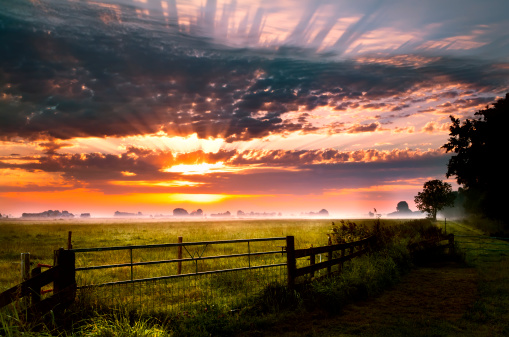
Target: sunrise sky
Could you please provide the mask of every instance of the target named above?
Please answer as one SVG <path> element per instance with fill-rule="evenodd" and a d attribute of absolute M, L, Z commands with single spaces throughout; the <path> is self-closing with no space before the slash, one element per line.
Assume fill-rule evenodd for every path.
<path fill-rule="evenodd" d="M 18 217 L 23 212 L 40 212 L 50 209 L 75 213 L 90 212 L 94 216 L 112 216 L 115 211 L 169 214 L 178 206 L 191 211 L 201 208 L 207 214 L 219 212 L 281 212 L 285 215 L 316 212 L 325 207 L 335 217 L 362 216 L 375 208 L 382 214 L 395 211 L 397 202 L 406 200 L 412 210 L 416 210 L 413 199 L 428 179 L 444 179 L 449 155 L 439 148 L 448 140 L 449 114 L 466 119 L 509 91 L 509 2 L 505 0 L 372 0 L 276 0 L 94 0 L 9 0 L 1 2 L 0 19 L 0 213 Z"/>

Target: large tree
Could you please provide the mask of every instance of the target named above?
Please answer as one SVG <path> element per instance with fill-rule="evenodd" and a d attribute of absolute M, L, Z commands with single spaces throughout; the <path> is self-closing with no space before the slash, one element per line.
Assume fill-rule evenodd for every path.
<path fill-rule="evenodd" d="M 448 164 L 447 177 L 455 176 L 458 183 L 464 187 L 466 199 L 466 211 L 482 213 L 492 218 L 508 221 L 506 198 L 501 196 L 507 194 L 508 185 L 507 169 L 504 158 L 507 154 L 509 118 L 509 92 L 505 98 L 499 100 L 490 107 L 475 113 L 476 118 L 467 119 L 461 124 L 459 119 L 451 116 L 450 137 L 448 143 L 442 146 L 446 151 L 456 153 L 450 159 Z"/>
<path fill-rule="evenodd" d="M 454 195 L 452 192 L 452 187 L 449 183 L 438 180 L 432 180 L 425 183 L 423 187 L 423 191 L 418 193 L 414 200 L 417 208 L 422 211 L 428 213 L 428 216 L 434 220 L 436 220 L 437 212 L 447 206 L 452 206 L 454 203 Z"/>

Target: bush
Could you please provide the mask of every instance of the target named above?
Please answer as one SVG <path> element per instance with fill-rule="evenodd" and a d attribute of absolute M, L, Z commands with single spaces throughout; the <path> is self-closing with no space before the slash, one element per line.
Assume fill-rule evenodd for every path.
<path fill-rule="evenodd" d="M 390 245 L 385 250 L 358 258 L 347 264 L 343 269 L 342 273 L 336 276 L 313 282 L 304 289 L 303 296 L 306 307 L 313 309 L 322 309 L 330 313 L 338 313 L 347 304 L 358 299 L 374 296 L 379 294 L 386 288 L 395 284 L 399 281 L 402 274 L 408 270 L 411 265 L 411 260 L 409 252 L 405 249 L 405 245 Z"/>

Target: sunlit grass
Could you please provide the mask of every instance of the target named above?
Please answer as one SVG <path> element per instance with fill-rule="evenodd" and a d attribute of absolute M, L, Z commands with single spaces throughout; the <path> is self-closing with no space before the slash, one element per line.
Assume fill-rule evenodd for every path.
<path fill-rule="evenodd" d="M 280 310 L 293 310 L 302 306 L 318 307 L 335 313 L 338 301 L 348 302 L 355 298 L 376 295 L 389 286 L 396 284 L 401 276 L 401 266 L 409 266 L 407 247 L 410 240 L 404 239 L 381 255 L 360 258 L 346 265 L 340 277 L 314 284 L 310 293 L 293 293 L 273 280 L 284 281 L 286 270 L 278 271 L 279 275 L 268 276 L 263 271 L 246 274 L 230 272 L 197 278 L 192 277 L 168 281 L 147 282 L 135 289 L 129 284 L 98 293 L 84 291 L 80 293 L 76 307 L 90 306 L 98 311 L 87 314 L 90 320 L 77 319 L 75 328 L 63 334 L 69 336 L 108 335 L 187 336 L 230 335 L 235 331 L 266 324 L 264 320 L 275 320 Z M 271 220 L 182 222 L 142 221 L 134 222 L 117 220 L 108 222 L 54 221 L 32 222 L 0 222 L 0 264 L 3 272 L 0 276 L 1 290 L 20 282 L 19 260 L 21 252 L 30 252 L 34 263 L 53 263 L 53 249 L 66 246 L 68 231 L 72 231 L 74 248 L 153 244 L 177 242 L 177 237 L 182 236 L 185 242 L 255 238 L 295 235 L 297 249 L 326 244 L 333 220 Z M 506 271 L 507 258 L 501 255 L 499 263 L 484 263 L 477 257 L 467 258 L 480 272 L 480 297 L 456 327 L 450 325 L 432 325 L 426 331 L 436 331 L 438 335 L 457 335 L 455 328 L 464 331 L 477 331 L 480 336 L 504 335 L 509 328 L 504 318 L 508 318 Z M 77 266 L 130 262 L 128 251 L 77 254 Z M 233 268 L 245 265 L 247 260 L 243 257 L 236 260 L 210 260 L 183 265 L 182 273 Z M 88 284 L 131 279 L 131 268 L 118 268 L 107 272 L 79 276 L 79 281 Z M 158 249 L 133 251 L 133 262 L 176 258 L 176 247 Z M 135 267 L 134 279 L 176 274 L 176 264 L 164 264 L 147 267 Z M 36 335 L 27 327 L 18 324 L 15 318 L 3 316 L 3 335 Z M 203 256 L 233 254 L 247 251 L 246 245 L 225 244 L 206 248 Z M 399 329 L 379 330 L 402 335 L 406 333 L 420 335 L 419 327 L 408 321 Z M 461 223 L 448 222 L 446 231 L 460 234 L 476 230 Z M 273 256 L 252 257 L 251 264 L 268 264 L 285 258 L 280 254 Z M 260 285 L 259 297 L 252 302 L 245 302 L 245 290 L 253 288 L 250 284 Z M 180 313 L 179 320 L 174 321 L 167 316 L 161 321 L 154 319 L 162 312 Z M 251 251 L 273 249 L 264 243 L 251 244 Z M 183 253 L 183 257 L 201 253 L 202 247 L 196 246 Z M 384 226 L 397 226 L 403 222 L 394 220 L 383 221 Z M 254 303 L 233 316 L 228 315 L 247 303 Z M 137 309 L 142 316 L 131 317 L 130 309 Z M 187 304 L 194 304 L 194 310 L 179 303 L 183 297 Z M 373 219 L 354 222 L 371 226 Z M 309 294 L 314 298 L 323 297 L 324 301 L 310 301 Z M 416 225 L 408 223 L 399 227 L 403 230 Z M 54 329 L 49 327 L 41 330 L 43 334 Z M 126 312 L 115 316 L 120 307 Z M 445 229 L 443 223 L 437 223 L 439 227 Z"/>
<path fill-rule="evenodd" d="M 39 221 L 0 222 L 0 264 L 5 267 L 0 278 L 0 290 L 4 290 L 16 284 L 20 278 L 19 262 L 21 253 L 30 252 L 32 263 L 53 264 L 53 251 L 61 247 L 67 248 L 68 231 L 72 231 L 72 240 L 73 248 L 83 248 L 171 243 L 176 243 L 179 236 L 183 237 L 183 242 L 190 242 L 275 237 L 295 236 L 296 249 L 326 244 L 332 220 L 262 220 L 196 221 L 170 222 L 166 221 L 114 220 L 104 221 L 94 220 L 86 221 L 45 220 Z M 130 262 L 129 251 L 116 251 L 107 253 L 98 253 L 76 254 L 77 266 L 109 264 Z M 176 248 L 165 248 L 156 250 L 133 250 L 133 262 L 141 261 L 177 258 Z M 220 245 L 207 247 L 204 256 L 232 254 L 236 252 L 247 253 L 247 244 L 240 245 Z M 147 268 L 136 267 L 137 278 L 171 273 L 175 271 L 176 265 L 158 265 Z M 285 245 L 284 240 L 276 243 L 251 243 L 251 251 L 276 250 Z M 234 267 L 236 264 L 230 260 L 214 260 L 200 263 L 198 267 L 201 271 L 205 270 L 208 264 L 214 263 L 219 268 Z M 201 254 L 200 247 L 190 247 L 189 252 L 183 251 L 183 258 Z M 119 274 L 117 280 L 130 278 L 130 270 L 125 268 L 114 272 Z M 270 262 L 271 255 L 252 259 L 254 263 Z M 183 273 L 192 272 L 195 267 L 192 263 L 183 264 Z M 373 220 L 364 220 L 369 224 Z"/>

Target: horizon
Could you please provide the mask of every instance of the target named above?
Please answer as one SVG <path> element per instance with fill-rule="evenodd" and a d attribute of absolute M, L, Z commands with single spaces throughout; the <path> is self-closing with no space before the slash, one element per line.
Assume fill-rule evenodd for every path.
<path fill-rule="evenodd" d="M 303 211 L 299 213 L 269 212 L 264 211 L 258 212 L 238 210 L 234 211 L 226 210 L 220 213 L 207 212 L 199 208 L 204 213 L 200 214 L 191 214 L 197 210 L 189 211 L 185 209 L 189 214 L 173 214 L 172 211 L 166 214 L 160 213 L 154 214 L 131 210 L 119 210 L 109 213 L 72 212 L 65 209 L 51 209 L 38 212 L 25 212 L 14 215 L 12 214 L 0 213 L 0 219 L 21 219 L 29 221 L 32 220 L 79 220 L 86 221 L 90 219 L 94 220 L 105 219 L 130 220 L 170 220 L 174 219 L 179 220 L 202 221 L 216 220 L 265 219 L 315 219 L 319 220 L 328 219 L 339 219 L 350 220 L 354 219 L 383 218 L 391 217 L 399 213 L 395 210 L 388 213 L 380 213 L 374 209 L 363 214 L 359 213 L 346 213 L 330 212 L 325 209 L 314 211 Z M 421 218 L 425 217 L 425 213 L 418 210 L 414 211 L 410 209 L 410 213 L 401 212 L 398 218 L 405 219 Z M 60 215 L 36 215 L 57 211 Z M 327 211 L 328 215 L 319 214 L 324 210 Z M 228 211 L 231 215 L 225 215 Z M 242 211 L 241 216 L 237 213 Z"/>
<path fill-rule="evenodd" d="M 55 210 L 106 215 L 117 211 L 167 214 L 179 207 L 190 211 L 202 208 L 209 213 L 235 212 L 280 212 L 288 215 L 325 209 L 335 216 L 394 212 L 399 201 L 404 201 L 416 212 L 414 198 L 427 180 L 440 179 L 459 189 L 455 179 L 445 177 L 450 154 L 440 148 L 447 142 L 451 116 L 464 120 L 509 93 L 509 22 L 506 17 L 509 2 L 499 0 L 477 1 L 473 0 L 412 2 L 397 0 L 272 2 L 263 0 L 102 0 L 86 2 L 51 0 L 22 0 L 6 3 L 0 16 L 0 193 L 0 214 L 17 215 Z"/>

